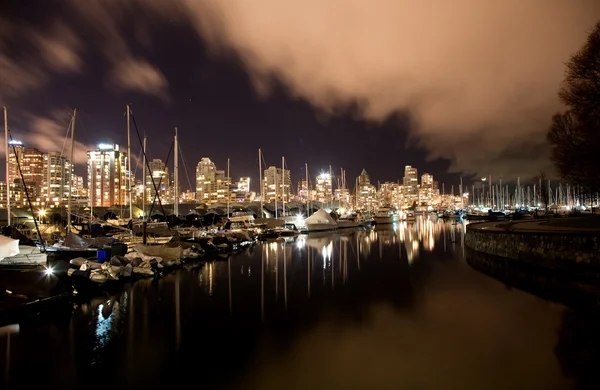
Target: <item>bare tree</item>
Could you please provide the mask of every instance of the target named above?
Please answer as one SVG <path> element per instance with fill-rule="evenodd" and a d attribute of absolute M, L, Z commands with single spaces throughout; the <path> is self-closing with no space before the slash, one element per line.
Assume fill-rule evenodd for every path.
<path fill-rule="evenodd" d="M 579 186 L 582 193 L 592 195 L 600 191 L 600 40 L 600 22 L 598 22 L 590 34 L 585 44 L 578 52 L 573 55 L 567 65 L 566 75 L 559 92 L 560 100 L 570 108 L 566 113 L 554 115 L 547 137 L 552 147 L 552 159 L 560 175 L 565 181 L 574 186 Z"/>

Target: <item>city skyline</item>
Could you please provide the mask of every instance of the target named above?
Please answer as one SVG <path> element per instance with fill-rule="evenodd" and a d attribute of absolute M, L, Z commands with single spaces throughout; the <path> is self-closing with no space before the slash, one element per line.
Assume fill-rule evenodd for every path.
<path fill-rule="evenodd" d="M 88 181 L 89 174 L 87 170 L 89 162 L 89 153 L 104 149 L 111 149 L 116 146 L 122 154 L 123 152 L 126 156 L 126 145 L 118 144 L 98 143 L 95 148 L 85 151 L 88 158 L 84 163 L 76 164 L 74 168 L 77 176 L 83 177 L 85 181 L 85 187 L 89 186 Z M 214 162 L 212 157 L 206 156 L 202 156 L 198 162 L 189 164 L 187 172 L 180 172 L 180 185 L 183 193 L 187 190 L 193 191 L 196 187 L 193 182 L 191 188 L 187 182 L 186 175 L 195 175 L 197 166 L 203 159 L 207 159 L 217 167 L 220 166 Z M 303 163 L 304 166 L 309 166 L 309 178 L 311 178 L 311 186 L 314 186 L 317 181 L 319 176 L 329 172 L 330 166 L 311 169 L 309 163 Z M 142 177 L 142 163 L 141 156 L 135 156 L 132 149 L 133 160 L 132 167 L 132 171 L 136 179 Z M 292 169 L 286 164 L 286 170 L 290 170 L 289 179 L 293 188 L 297 188 L 300 181 L 304 180 L 305 176 L 304 170 L 298 173 L 296 178 L 291 176 Z M 398 167 L 398 172 L 402 176 L 391 178 L 385 178 L 382 180 L 375 180 L 375 183 L 393 182 L 402 179 L 406 173 L 405 168 L 410 165 Z M 153 161 L 160 161 L 167 170 L 173 170 L 173 157 L 170 158 L 169 164 L 165 165 L 165 161 L 160 158 L 152 158 L 148 157 L 148 163 L 151 167 Z M 338 188 L 336 180 L 341 179 L 338 171 L 344 168 L 337 166 L 332 170 L 333 188 Z M 68 162 L 68 157 L 64 155 L 69 153 L 68 144 L 63 155 L 56 151 L 38 150 L 43 154 L 57 154 Z M 245 176 L 236 174 L 234 171 L 231 177 L 237 177 L 242 178 L 247 177 L 251 178 L 249 183 L 258 183 L 258 173 Z M 38 149 L 28 145 L 21 141 L 13 138 L 11 142 L 25 149 Z M 274 167 L 280 169 L 281 165 L 271 164 L 265 166 L 263 161 L 263 171 L 265 171 L 270 167 Z M 251 190 L 258 192 L 261 188 L 256 184 L 251 184 Z M 354 183 L 346 184 L 346 188 L 354 189 Z M 258 157 L 255 169 L 259 171 Z M 77 175 L 79 164 L 79 170 L 84 175 Z M 357 174 L 352 176 L 357 178 L 361 174 Z M 225 169 L 217 169 L 220 171 L 225 172 Z M 180 170 L 183 170 L 180 162 Z M 16 168 L 12 168 L 12 172 L 16 170 Z M 366 168 L 362 168 L 360 171 L 366 170 Z M 13 177 L 17 173 L 11 173 Z M 453 183 L 448 183 L 448 185 L 453 185 Z"/>
<path fill-rule="evenodd" d="M 305 20 L 312 13 L 327 12 L 315 2 L 290 2 L 291 13 L 264 0 L 249 8 L 245 4 L 195 1 L 91 1 L 56 0 L 37 2 L 35 8 L 18 1 L 10 0 L 2 5 L 2 74 L 11 75 L 0 80 L 0 103 L 9 107 L 9 124 L 14 138 L 44 150 L 61 149 L 72 109 L 78 108 L 75 162 L 80 176 L 87 149 L 98 143 L 126 145 L 125 106 L 131 103 L 139 133 L 148 137 L 148 157 L 166 159 L 174 127 L 178 128 L 184 158 L 194 162 L 207 155 L 223 168 L 229 158 L 232 172 L 258 180 L 257 149 L 262 148 L 267 164 L 277 166 L 281 157 L 286 156 L 294 183 L 302 177 L 305 162 L 313 173 L 333 165 L 355 175 L 365 168 L 379 181 L 400 179 L 404 165 L 413 165 L 436 176 L 440 182 L 459 183 L 461 175 L 467 183 L 489 175 L 508 180 L 535 175 L 544 168 L 552 176 L 544 134 L 550 124 L 551 115 L 562 108 L 555 93 L 566 62 L 594 23 L 598 4 L 583 0 L 550 6 L 539 0 L 520 11 L 530 27 L 512 24 L 512 14 L 480 2 L 464 0 L 454 8 L 440 1 L 431 13 L 413 4 L 410 13 L 403 12 L 404 2 L 381 1 L 376 4 L 354 4 L 325 24 L 319 19 L 313 22 L 324 39 L 317 41 L 289 17 Z M 424 23 L 427 33 L 417 40 L 413 23 L 400 23 L 409 13 Z M 276 33 L 262 37 L 261 18 L 266 17 Z M 515 35 L 515 28 L 528 39 L 498 42 L 498 37 Z M 356 34 L 352 21 L 365 23 L 367 34 Z M 441 17 L 462 8 L 470 11 L 454 18 Z M 141 148 L 132 127 L 132 148 L 137 151 Z M 478 53 L 476 59 L 446 53 Z M 548 39 L 556 43 L 550 48 L 540 49 Z M 490 61 L 483 66 L 476 60 L 485 57 Z M 209 19 L 218 13 L 223 19 Z"/>
<path fill-rule="evenodd" d="M 140 177 L 135 170 L 129 171 L 129 156 L 119 145 L 99 144 L 96 149 L 87 152 L 87 181 L 75 174 L 73 166 L 60 152 L 45 153 L 35 148 L 30 148 L 17 140 L 11 140 L 9 144 L 11 148 L 7 168 L 10 180 L 10 207 L 36 207 L 42 210 L 55 207 L 86 206 L 91 208 L 148 204 L 155 203 L 159 199 L 161 204 L 247 204 L 258 201 L 265 204 L 276 204 L 318 202 L 324 207 L 343 209 L 348 208 L 372 210 L 385 204 L 400 208 L 423 206 L 435 207 L 451 204 L 461 204 L 476 193 L 473 186 L 471 195 L 464 194 L 464 188 L 459 187 L 458 196 L 453 185 L 450 193 L 440 192 L 439 184 L 430 173 L 422 173 L 420 184 L 417 169 L 409 165 L 405 166 L 403 179 L 374 184 L 365 169 L 355 179 L 354 187 L 348 184 L 345 170 L 341 167 L 339 176 L 334 176 L 331 168 L 314 176 L 306 176 L 295 185 L 283 157 L 282 167 L 268 166 L 261 171 L 262 180 L 254 192 L 249 177 L 240 177 L 238 181 L 233 182 L 228 160 L 227 170 L 219 169 L 209 157 L 203 157 L 196 165 L 195 178 L 196 188 L 183 191 L 176 178 L 176 172 L 169 173 L 169 166 L 159 159 L 148 161 Z M 6 204 L 7 182 L 1 182 L 2 191 L 0 199 Z"/>

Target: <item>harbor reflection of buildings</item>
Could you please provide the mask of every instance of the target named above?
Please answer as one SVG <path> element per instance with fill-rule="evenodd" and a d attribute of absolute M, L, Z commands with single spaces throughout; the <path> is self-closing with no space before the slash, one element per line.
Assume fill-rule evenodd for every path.
<path fill-rule="evenodd" d="M 383 247 L 399 245 L 405 248 L 409 264 L 417 259 L 421 249 L 427 252 L 433 252 L 437 242 L 443 242 L 443 251 L 449 250 L 447 243 L 456 244 L 458 239 L 462 247 L 464 240 L 463 240 L 465 224 L 454 222 L 434 221 L 424 217 L 420 217 L 411 222 L 403 221 L 393 224 L 376 226 L 371 230 L 359 231 L 360 243 L 359 247 L 361 251 L 368 255 L 370 251 L 372 243 L 377 242 L 379 247 L 379 257 L 383 258 Z"/>
<path fill-rule="evenodd" d="M 278 240 L 261 244 L 256 249 L 261 253 L 260 266 L 255 262 L 250 265 L 241 265 L 234 256 L 218 261 L 208 261 L 197 273 L 197 284 L 207 296 L 214 296 L 217 289 L 228 295 L 230 315 L 234 312 L 232 293 L 248 286 L 236 277 L 232 279 L 232 269 L 241 270 L 242 276 L 249 279 L 260 278 L 261 318 L 265 316 L 265 301 L 282 302 L 286 311 L 288 307 L 290 277 L 297 281 L 299 273 L 305 273 L 306 297 L 310 298 L 316 282 L 332 290 L 348 281 L 349 273 L 361 272 L 361 263 L 369 260 L 372 250 L 378 250 L 380 259 L 384 257 L 384 248 L 398 248 L 398 257 L 402 259 L 404 250 L 409 265 L 418 259 L 420 251 L 432 252 L 436 247 L 435 243 L 443 243 L 443 247 L 436 250 L 449 250 L 452 245 L 462 245 L 463 224 L 433 221 L 423 218 L 413 222 L 404 221 L 391 225 L 379 226 L 366 230 L 361 229 L 303 235 L 283 241 Z M 152 280 L 140 280 L 123 292 L 108 298 L 95 299 L 80 305 L 78 309 L 84 317 L 90 318 L 90 324 L 95 330 L 94 350 L 99 353 L 109 342 L 114 334 L 121 332 L 120 327 L 128 323 L 128 352 L 132 354 L 134 333 L 141 333 L 142 339 L 148 339 L 149 310 L 148 302 L 165 294 L 168 290 L 174 300 L 175 316 L 175 337 L 177 348 L 181 342 L 181 270 L 159 282 Z M 386 258 L 391 260 L 390 254 L 386 252 Z M 135 308 L 134 301 L 142 306 Z M 241 285 L 232 287 L 237 282 Z"/>

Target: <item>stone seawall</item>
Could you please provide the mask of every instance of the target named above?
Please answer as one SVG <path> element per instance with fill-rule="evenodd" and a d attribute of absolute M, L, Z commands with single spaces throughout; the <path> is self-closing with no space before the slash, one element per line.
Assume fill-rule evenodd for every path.
<path fill-rule="evenodd" d="M 499 229 L 486 224 L 468 224 L 465 240 L 466 246 L 474 250 L 488 254 L 528 263 L 550 269 L 588 273 L 596 277 L 600 277 L 600 236 L 596 233 L 582 233 L 534 231 L 526 231 Z"/>

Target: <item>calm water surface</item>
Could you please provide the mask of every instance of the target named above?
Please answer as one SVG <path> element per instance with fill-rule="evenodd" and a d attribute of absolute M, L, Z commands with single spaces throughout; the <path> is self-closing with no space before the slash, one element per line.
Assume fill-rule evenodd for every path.
<path fill-rule="evenodd" d="M 335 233 L 302 235 L 292 241 L 260 243 L 246 252 L 153 280 L 142 280 L 115 294 L 80 303 L 72 310 L 35 322 L 20 323 L 18 330 L 0 332 L 0 360 L 4 369 L 2 386 L 13 389 L 42 384 L 55 388 L 170 388 L 181 385 L 198 388 L 271 389 L 573 389 L 589 373 L 584 363 L 591 358 L 581 351 L 598 332 L 582 314 L 510 287 L 473 269 L 465 260 L 464 225 L 420 220 L 415 223 Z"/>

